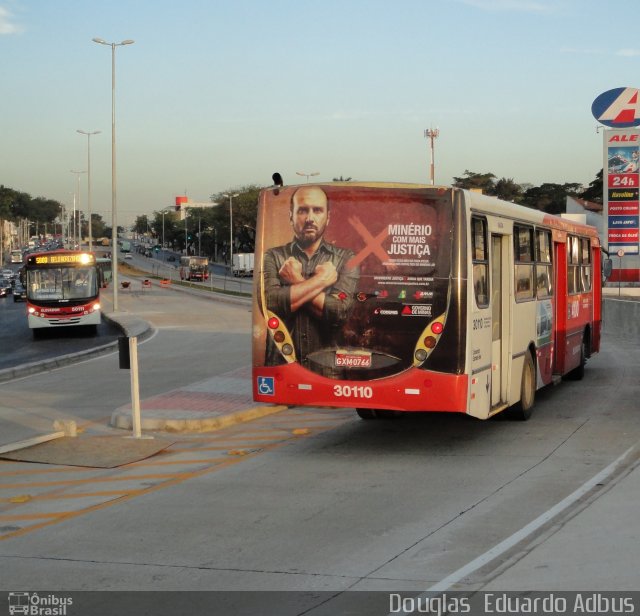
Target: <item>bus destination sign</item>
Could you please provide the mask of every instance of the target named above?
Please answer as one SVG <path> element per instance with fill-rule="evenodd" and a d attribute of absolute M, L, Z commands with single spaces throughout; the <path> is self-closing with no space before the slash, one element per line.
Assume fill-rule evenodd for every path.
<path fill-rule="evenodd" d="M 54 253 L 50 254 L 43 254 L 28 258 L 30 263 L 40 265 L 52 265 L 75 264 L 80 264 L 87 265 L 95 262 L 95 256 L 89 253 L 67 253 L 63 254 L 59 253 Z"/>

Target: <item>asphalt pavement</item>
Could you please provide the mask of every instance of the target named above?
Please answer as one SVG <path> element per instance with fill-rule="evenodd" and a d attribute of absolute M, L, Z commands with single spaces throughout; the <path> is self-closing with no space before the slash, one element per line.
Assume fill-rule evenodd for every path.
<path fill-rule="evenodd" d="M 609 590 L 640 587 L 640 575 L 637 569 L 638 523 L 637 511 L 640 506 L 640 445 L 636 444 L 553 508 L 440 582 L 431 592 L 453 590 L 460 584 L 468 587 L 485 567 L 496 569 L 496 562 L 502 562 L 491 582 L 484 590 L 514 588 L 523 591 L 557 587 L 558 562 L 565 565 L 562 583 L 564 588 Z M 167 432 L 213 430 L 276 412 L 284 407 L 257 405 L 252 401 L 250 367 L 245 367 L 226 374 L 195 383 L 141 401 L 141 426 L 143 431 Z M 154 294 L 176 292 L 152 279 L 149 287 L 141 283 L 145 278 L 121 275 L 121 281 L 131 281 L 129 289 L 119 291 L 119 311 L 113 312 L 110 292 L 104 293 L 105 317 L 114 323 L 127 335 L 141 339 L 152 334 L 152 326 L 137 315 Z M 66 434 L 67 426 L 58 423 L 56 430 L 27 409 L 10 409 L 0 406 L 0 453 Z M 132 415 L 130 405 L 113 410 L 111 425 L 119 428 L 132 429 Z M 42 365 L 39 369 L 50 369 L 81 358 L 78 354 L 57 359 L 56 366 Z M 14 377 L 26 376 L 36 369 L 33 365 L 14 369 Z M 522 553 L 519 545 L 537 537 L 537 546 Z M 229 301 L 249 304 L 249 298 L 218 297 L 218 301 Z M 599 553 L 598 563 L 590 565 L 589 554 Z M 116 342 L 100 352 L 115 352 Z M 602 562 L 610 562 L 610 567 L 603 571 Z"/>
<path fill-rule="evenodd" d="M 142 431 L 193 432 L 216 430 L 233 424 L 251 420 L 280 410 L 285 407 L 257 405 L 252 399 L 250 367 L 244 368 L 183 387 L 140 401 L 140 426 Z M 250 298 L 215 293 L 205 290 L 178 288 L 171 284 L 167 286 L 152 278 L 146 278 L 144 274 L 119 274 L 118 311 L 113 311 L 113 289 L 109 288 L 102 293 L 103 317 L 119 329 L 125 337 L 136 337 L 139 343 L 153 333 L 152 325 L 137 315 L 145 312 L 150 302 L 164 293 L 186 293 L 216 297 L 211 301 L 223 301 L 249 306 Z M 64 436 L 70 428 L 62 420 L 43 419 L 38 413 L 31 413 L 29 408 L 11 409 L 3 407 L 0 401 L 0 453 L 12 451 Z M 26 377 L 40 372 L 53 370 L 85 359 L 118 351 L 118 339 L 98 345 L 94 348 L 0 370 L 0 381 Z M 134 421 L 131 405 L 114 409 L 111 421 L 111 427 L 132 430 Z M 130 283 L 125 289 L 122 283 Z"/>

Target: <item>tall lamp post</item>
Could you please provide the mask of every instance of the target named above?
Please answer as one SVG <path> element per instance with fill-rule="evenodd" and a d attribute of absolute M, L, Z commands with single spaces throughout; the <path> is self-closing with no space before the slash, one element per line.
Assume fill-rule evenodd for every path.
<path fill-rule="evenodd" d="M 112 53 L 112 269 L 113 291 L 113 308 L 114 312 L 118 310 L 118 277 L 117 246 L 117 228 L 116 173 L 116 135 L 115 112 L 115 47 L 133 44 L 133 40 L 127 39 L 118 43 L 109 43 L 103 39 L 98 38 L 91 39 L 96 43 L 111 47 Z"/>
<path fill-rule="evenodd" d="M 307 178 L 307 184 L 309 181 L 309 177 L 318 176 L 319 174 L 319 172 L 310 172 L 312 173 L 301 172 L 297 171 L 296 174 Z"/>
<path fill-rule="evenodd" d="M 428 129 L 424 131 L 424 137 L 430 140 L 430 152 L 431 156 L 430 161 L 430 182 L 433 186 L 435 182 L 435 164 L 434 145 L 434 141 L 439 135 L 439 129 Z"/>
<path fill-rule="evenodd" d="M 161 210 L 162 218 L 162 247 L 163 261 L 167 260 L 166 259 L 165 248 L 165 219 L 166 209 L 169 209 L 165 207 Z"/>
<path fill-rule="evenodd" d="M 79 218 L 80 208 L 80 175 L 86 173 L 86 171 L 79 171 L 71 170 L 70 172 L 76 175 L 77 181 L 77 210 L 78 214 L 76 214 L 76 195 L 74 192 L 74 211 L 73 228 L 74 232 L 73 236 L 74 248 L 75 250 L 75 245 L 78 238 L 81 238 L 82 234 L 81 231 L 81 227 Z M 81 248 L 81 241 L 77 241 L 80 248 Z M 76 216 L 78 216 L 78 221 L 76 225 Z"/>
<path fill-rule="evenodd" d="M 230 271 L 233 276 L 233 222 L 232 201 L 233 197 L 239 196 L 239 193 L 230 194 L 224 193 L 223 196 L 229 198 L 230 208 Z"/>
<path fill-rule="evenodd" d="M 92 212 L 91 189 L 91 168 L 90 145 L 90 139 L 92 135 L 100 134 L 101 130 L 91 131 L 85 131 L 77 128 L 77 133 L 82 134 L 87 136 L 87 164 L 88 198 L 87 202 L 89 226 L 88 229 L 88 249 L 90 253 L 92 250 L 93 239 L 92 236 Z"/>

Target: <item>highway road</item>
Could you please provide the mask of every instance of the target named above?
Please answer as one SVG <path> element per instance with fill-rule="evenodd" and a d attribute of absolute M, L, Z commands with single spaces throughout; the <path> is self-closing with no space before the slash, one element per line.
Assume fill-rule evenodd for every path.
<path fill-rule="evenodd" d="M 79 328 L 64 329 L 60 328 L 53 328 L 42 332 L 42 336 L 36 340 L 33 336 L 32 330 L 27 325 L 26 302 L 14 302 L 12 296 L 0 299 L 0 366 L 0 370 L 11 368 L 24 364 L 60 356 L 65 354 L 79 352 L 115 341 L 121 333 L 118 329 L 105 320 L 98 326 L 97 336 L 92 331 Z"/>
<path fill-rule="evenodd" d="M 160 252 L 149 258 L 135 252 L 131 253 L 132 258 L 131 263 L 135 266 L 159 276 L 165 276 L 174 280 L 179 280 L 179 253 L 164 253 Z M 235 277 L 230 275 L 228 266 L 218 263 L 209 263 L 210 279 L 202 283 L 194 282 L 194 286 L 216 287 L 223 290 L 251 294 L 254 280 L 250 277 Z M 176 261 L 166 261 L 170 254 Z"/>
<path fill-rule="evenodd" d="M 394 421 L 361 421 L 351 409 L 292 409 L 214 433 L 159 435 L 174 441 L 162 455 L 110 470 L 0 461 L 0 568 L 6 589 L 101 590 L 170 590 L 299 591 L 279 598 L 288 609 L 259 613 L 338 613 L 343 590 L 420 591 L 441 587 L 461 570 L 467 573 L 452 584 L 451 590 L 636 590 L 638 571 L 619 546 L 604 544 L 589 552 L 590 543 L 580 536 L 559 554 L 552 549 L 558 531 L 599 497 L 600 492 L 570 504 L 554 525 L 525 536 L 497 559 L 472 568 L 470 564 L 544 515 L 640 441 L 640 425 L 637 420 L 637 369 L 640 353 L 634 340 L 606 339 L 601 353 L 589 361 L 583 382 L 564 382 L 539 393 L 534 417 L 526 423 L 498 419 L 482 422 L 459 416 L 433 414 Z M 168 292 L 150 302 L 141 316 L 151 321 L 158 333 L 140 346 L 141 398 L 246 368 L 250 362 L 250 309 Z M 53 416 L 61 413 L 78 421 L 85 430 L 112 434 L 106 423 L 113 410 L 129 402 L 129 376 L 111 355 L 2 385 L 3 404 Z M 619 475 L 608 477 L 600 491 L 614 489 Z M 551 557 L 535 560 L 540 546 L 549 548 Z"/>

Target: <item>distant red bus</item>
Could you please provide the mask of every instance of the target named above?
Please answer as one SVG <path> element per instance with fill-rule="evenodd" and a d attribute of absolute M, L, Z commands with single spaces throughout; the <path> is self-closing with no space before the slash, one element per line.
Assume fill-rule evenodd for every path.
<path fill-rule="evenodd" d="M 505 410 L 524 420 L 530 416 L 537 390 L 563 376 L 582 378 L 587 359 L 599 350 L 601 334 L 601 252 L 597 229 L 462 189 L 429 186 L 348 182 L 264 189 L 259 202 L 253 328 L 253 392 L 255 401 L 292 405 L 354 407 L 365 420 L 398 411 L 443 411 L 465 413 L 483 420 Z"/>
<path fill-rule="evenodd" d="M 195 256 L 182 256 L 180 259 L 180 269 L 179 271 L 181 280 L 196 281 L 206 281 L 209 277 L 209 261 L 207 257 Z"/>
<path fill-rule="evenodd" d="M 99 297 L 100 277 L 94 254 L 89 252 L 64 250 L 59 250 L 28 255 L 24 270 L 24 282 L 27 294 L 27 308 L 28 324 L 36 337 L 43 328 L 61 327 L 88 326 L 95 330 L 101 321 L 101 311 Z"/>

